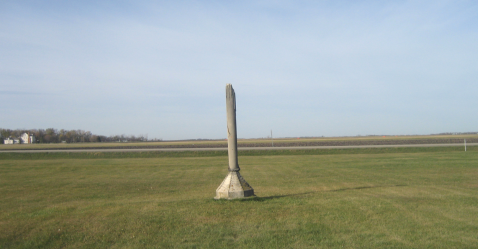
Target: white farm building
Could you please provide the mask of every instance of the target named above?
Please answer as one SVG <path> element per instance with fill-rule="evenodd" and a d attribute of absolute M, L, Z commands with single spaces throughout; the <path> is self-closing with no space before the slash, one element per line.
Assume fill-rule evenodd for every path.
<path fill-rule="evenodd" d="M 23 133 L 20 137 L 19 139 L 12 138 L 10 137 L 6 139 L 4 139 L 4 144 L 16 144 L 21 143 L 26 144 L 35 143 L 36 141 L 35 137 L 34 136 L 29 134 L 30 133 Z"/>
<path fill-rule="evenodd" d="M 28 144 L 33 143 L 37 142 L 36 141 L 34 136 L 29 134 L 30 133 L 23 133 L 20 138 L 22 143 Z"/>
<path fill-rule="evenodd" d="M 20 142 L 20 140 L 18 139 L 13 139 L 10 137 L 6 139 L 4 139 L 4 144 L 15 144 Z"/>

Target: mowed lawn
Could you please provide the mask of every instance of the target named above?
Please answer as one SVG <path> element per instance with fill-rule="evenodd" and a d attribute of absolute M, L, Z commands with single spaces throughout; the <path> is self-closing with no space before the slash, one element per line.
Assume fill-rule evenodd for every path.
<path fill-rule="evenodd" d="M 405 248 L 478 248 L 478 150 L 467 151 L 360 154 L 307 155 L 264 155 L 239 157 L 241 173 L 254 189 L 257 197 L 243 200 L 213 200 L 217 188 L 227 173 L 227 157 L 183 157 L 80 159 L 0 160 L 0 248 Z"/>

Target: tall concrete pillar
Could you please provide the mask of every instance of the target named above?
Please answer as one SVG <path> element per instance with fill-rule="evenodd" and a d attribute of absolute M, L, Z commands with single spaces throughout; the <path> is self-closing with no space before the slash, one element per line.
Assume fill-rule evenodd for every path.
<path fill-rule="evenodd" d="M 236 101 L 234 89 L 233 89 L 231 84 L 226 84 L 226 99 L 227 121 L 228 145 L 228 157 L 229 159 L 228 174 L 216 191 L 216 195 L 215 199 L 232 199 L 248 197 L 254 195 L 254 190 L 244 179 L 239 173 L 240 169 L 238 162 L 237 143 L 236 114 Z"/>
<path fill-rule="evenodd" d="M 238 172 L 240 169 L 238 164 L 237 143 L 236 115 L 236 102 L 234 89 L 233 89 L 231 84 L 226 84 L 226 100 L 227 122 L 227 131 L 228 147 L 229 167 L 229 171 L 233 171 Z"/>

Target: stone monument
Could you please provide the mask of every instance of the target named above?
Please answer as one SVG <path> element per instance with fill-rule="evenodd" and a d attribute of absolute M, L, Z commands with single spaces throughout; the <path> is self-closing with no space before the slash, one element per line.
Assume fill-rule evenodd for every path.
<path fill-rule="evenodd" d="M 226 107 L 227 113 L 228 151 L 229 165 L 228 170 L 229 172 L 221 184 L 216 190 L 216 195 L 215 199 L 233 199 L 254 196 L 254 190 L 244 179 L 239 173 L 240 169 L 238 164 L 237 143 L 236 114 L 236 101 L 234 89 L 233 89 L 231 84 L 226 84 Z"/>

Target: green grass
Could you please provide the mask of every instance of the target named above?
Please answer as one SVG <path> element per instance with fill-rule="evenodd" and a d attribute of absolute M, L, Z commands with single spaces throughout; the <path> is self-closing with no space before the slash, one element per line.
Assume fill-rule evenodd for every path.
<path fill-rule="evenodd" d="M 112 158 L 150 158 L 173 157 L 208 157 L 227 156 L 227 150 L 220 151 L 155 151 L 133 152 L 103 152 L 99 151 L 91 152 L 46 152 L 32 153 L 4 152 L 0 153 L 0 160 L 11 159 L 26 160 L 53 159 L 89 159 Z M 464 148 L 460 146 L 452 146 L 448 147 L 396 147 L 374 148 L 357 148 L 335 149 L 296 149 L 274 150 L 242 150 L 239 152 L 241 156 L 262 156 L 285 155 L 329 155 L 352 154 L 372 154 L 395 153 L 412 153 L 435 152 L 443 152 L 464 151 Z M 470 152 L 478 152 L 478 146 L 468 146 L 467 149 Z"/>
<path fill-rule="evenodd" d="M 167 154 L 135 158 L 128 154 L 113 154 L 99 158 L 91 157 L 70 158 L 74 153 L 45 154 L 42 158 L 10 157 L 1 154 L 0 167 L 0 248 L 260 248 L 476 248 L 478 244 L 478 150 L 471 146 L 467 152 L 436 148 L 400 148 L 405 150 L 362 149 L 358 150 L 314 150 L 316 154 L 293 154 L 298 152 L 282 151 L 288 155 L 268 154 L 240 154 L 241 173 L 255 190 L 257 197 L 236 201 L 213 200 L 217 188 L 227 173 L 227 159 L 226 155 L 190 154 L 177 155 Z"/>

